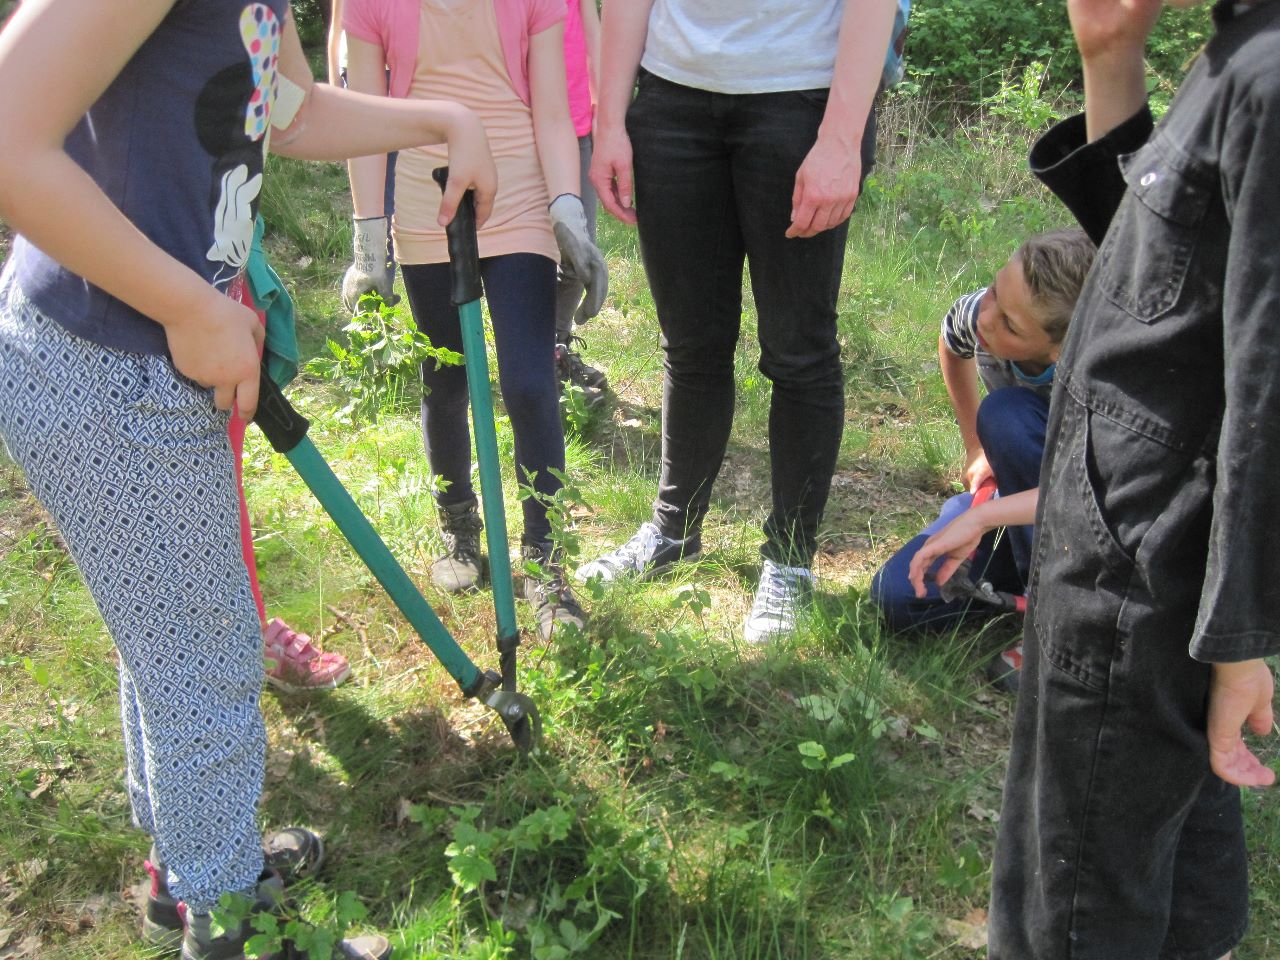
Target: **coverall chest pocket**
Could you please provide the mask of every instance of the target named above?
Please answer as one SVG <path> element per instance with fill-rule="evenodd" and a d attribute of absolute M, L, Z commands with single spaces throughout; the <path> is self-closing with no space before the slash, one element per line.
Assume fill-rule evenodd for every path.
<path fill-rule="evenodd" d="M 1099 286 L 1108 300 L 1136 319 L 1147 324 L 1158 321 L 1176 305 L 1183 294 L 1198 235 L 1212 195 L 1209 177 L 1192 169 L 1157 138 L 1138 151 L 1119 159 L 1128 190 L 1099 254 Z"/>

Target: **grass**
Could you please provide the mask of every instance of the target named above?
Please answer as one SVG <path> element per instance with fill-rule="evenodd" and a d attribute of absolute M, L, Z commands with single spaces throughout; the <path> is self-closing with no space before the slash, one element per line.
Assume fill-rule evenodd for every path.
<path fill-rule="evenodd" d="M 822 587 L 812 614 L 793 639 L 759 650 L 737 639 L 757 576 L 759 525 L 767 510 L 766 387 L 759 376 L 749 296 L 738 360 L 741 404 L 698 561 L 654 582 L 583 594 L 594 618 L 589 633 L 522 647 L 521 685 L 541 708 L 546 737 L 541 752 L 520 758 L 483 708 L 467 702 L 360 565 L 286 462 L 252 432 L 245 467 L 268 608 L 353 659 L 355 679 L 327 696 L 262 698 L 269 734 L 263 823 L 306 822 L 327 834 L 330 862 L 319 882 L 299 892 L 304 913 L 329 923 L 339 893 L 355 892 L 406 957 L 684 958 L 978 958 L 1012 702 L 983 685 L 981 664 L 1017 634 L 1013 623 L 917 642 L 883 635 L 864 597 L 871 571 L 931 517 L 957 478 L 961 451 L 936 365 L 937 319 L 954 297 L 983 283 L 1025 234 L 1066 218 L 1023 173 L 1024 133 L 996 124 L 938 128 L 911 101 L 892 103 L 882 123 L 884 152 L 852 223 L 839 311 L 849 414 L 817 565 Z M 136 958 L 136 887 L 147 840 L 131 828 L 123 785 L 111 645 L 74 568 L 11 463 L 0 464 L 0 957 Z M 654 315 L 632 231 L 602 219 L 600 237 L 612 270 L 608 308 L 584 330 L 586 356 L 608 369 L 619 403 L 608 415 L 576 421 L 568 457 L 583 502 L 572 514 L 586 555 L 622 540 L 647 516 L 656 480 L 661 373 Z M 305 375 L 289 392 L 313 423 L 312 438 L 420 585 L 440 544 L 413 402 L 386 409 L 375 427 L 338 422 L 334 385 Z M 270 257 L 296 294 L 303 355 L 316 356 L 345 321 L 336 295 L 349 239 L 343 170 L 272 161 L 264 203 Z M 1280 953 L 1280 810 L 1271 794 L 1246 794 L 1253 865 L 1253 930 L 1237 957 L 1252 960 Z M 496 664 L 489 595 L 448 597 L 427 589 L 427 597 L 470 655 L 484 667 Z M 510 454 L 510 428 L 499 406 L 499 445 Z M 517 489 L 508 487 L 508 516 L 518 516 Z"/>

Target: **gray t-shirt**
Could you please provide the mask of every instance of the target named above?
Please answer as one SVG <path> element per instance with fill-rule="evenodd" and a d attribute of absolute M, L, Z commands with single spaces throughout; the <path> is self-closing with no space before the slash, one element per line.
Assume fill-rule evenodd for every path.
<path fill-rule="evenodd" d="M 745 94 L 829 88 L 832 80 L 839 27 L 845 4 L 844 0 L 654 0 L 641 67 L 656 75 L 677 84 L 720 93 Z"/>

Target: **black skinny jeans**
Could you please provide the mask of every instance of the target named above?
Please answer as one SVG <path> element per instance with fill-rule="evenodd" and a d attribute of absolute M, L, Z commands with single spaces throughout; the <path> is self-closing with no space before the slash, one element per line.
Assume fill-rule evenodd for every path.
<path fill-rule="evenodd" d="M 662 415 L 662 464 L 653 521 L 666 536 L 682 538 L 699 529 L 730 437 L 735 397 L 734 354 L 741 324 L 743 263 L 748 264 L 757 311 L 762 373 L 772 382 L 769 433 L 773 503 L 765 528 L 764 556 L 782 564 L 808 566 L 815 551 L 817 528 L 827 500 L 843 428 L 844 399 L 836 320 L 847 223 L 809 239 L 785 239 L 797 170 L 813 144 L 826 106 L 827 90 L 741 95 L 719 94 L 682 86 L 641 71 L 638 94 L 627 114 L 627 127 L 632 146 L 640 247 L 661 327 L 665 370 Z M 862 146 L 864 175 L 874 155 L 873 117 Z"/>
<path fill-rule="evenodd" d="M 548 469 L 565 470 L 564 443 L 554 366 L 554 339 L 556 264 L 545 256 L 526 252 L 480 259 L 480 269 L 494 333 L 500 387 L 513 432 L 519 482 L 532 484 L 538 492 L 551 496 L 562 486 Z M 471 479 L 471 443 L 468 420 L 469 399 L 464 366 L 437 367 L 431 362 L 422 367 L 423 386 L 422 415 L 425 449 L 433 473 L 449 483 L 437 499 L 443 505 L 457 504 L 475 497 Z M 405 285 L 416 324 L 436 346 L 463 352 L 458 309 L 450 301 L 450 269 L 448 263 L 402 266 Z M 532 497 L 523 500 L 524 544 L 544 543 L 551 535 L 545 507 Z"/>

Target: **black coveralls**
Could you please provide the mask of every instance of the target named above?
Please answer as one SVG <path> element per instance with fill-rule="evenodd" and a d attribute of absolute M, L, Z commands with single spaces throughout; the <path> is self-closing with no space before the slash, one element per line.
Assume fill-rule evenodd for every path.
<path fill-rule="evenodd" d="M 1050 131 L 1032 151 L 1032 167 L 1101 245 L 1058 365 L 1046 446 L 1026 637 L 1027 652 L 994 869 L 989 960 L 1217 960 L 1240 940 L 1247 922 L 1247 879 L 1239 792 L 1210 773 L 1205 732 L 1210 662 L 1243 660 L 1280 652 L 1280 140 L 1280 1 L 1267 0 L 1238 15 L 1222 4 L 1214 12 L 1220 26 L 1157 128 L 1146 109 L 1096 142 L 1086 144 L 1083 117 L 1071 118 Z"/>

